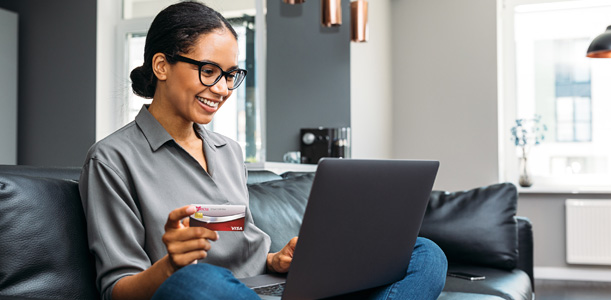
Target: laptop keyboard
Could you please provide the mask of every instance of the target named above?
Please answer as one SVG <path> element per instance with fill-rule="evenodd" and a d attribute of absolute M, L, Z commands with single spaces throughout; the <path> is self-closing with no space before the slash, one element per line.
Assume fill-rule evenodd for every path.
<path fill-rule="evenodd" d="M 278 283 L 280 284 L 270 285 L 271 286 L 258 287 L 253 289 L 256 293 L 261 295 L 276 296 L 282 296 L 285 287 L 285 283 Z"/>

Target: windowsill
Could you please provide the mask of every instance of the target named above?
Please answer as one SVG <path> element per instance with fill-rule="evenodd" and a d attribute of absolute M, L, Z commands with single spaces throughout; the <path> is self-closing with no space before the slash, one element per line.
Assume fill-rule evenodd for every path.
<path fill-rule="evenodd" d="M 611 194 L 611 186 L 577 186 L 573 187 L 569 186 L 537 186 L 536 184 L 531 187 L 526 188 L 516 185 L 518 190 L 518 194 L 577 194 L 581 195 L 596 194 Z"/>
<path fill-rule="evenodd" d="M 315 172 L 318 165 L 312 164 L 300 164 L 277 162 L 261 162 L 259 163 L 246 163 L 248 170 L 265 170 L 273 172 L 277 174 L 281 174 L 287 172 Z"/>

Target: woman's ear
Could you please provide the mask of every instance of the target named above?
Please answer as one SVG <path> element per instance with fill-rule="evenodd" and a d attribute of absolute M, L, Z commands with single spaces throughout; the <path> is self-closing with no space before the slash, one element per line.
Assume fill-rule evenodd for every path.
<path fill-rule="evenodd" d="M 167 75 L 169 64 L 164 54 L 162 53 L 156 53 L 153 57 L 152 62 L 152 66 L 153 72 L 157 78 L 158 80 L 162 80 L 162 81 L 167 79 Z"/>

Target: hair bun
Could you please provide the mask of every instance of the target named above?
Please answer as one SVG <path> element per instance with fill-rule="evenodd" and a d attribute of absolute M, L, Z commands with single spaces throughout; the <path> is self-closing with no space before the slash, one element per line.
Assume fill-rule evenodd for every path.
<path fill-rule="evenodd" d="M 132 89 L 135 94 L 141 97 L 149 99 L 153 98 L 156 86 L 156 82 L 157 81 L 153 80 L 154 76 L 152 69 L 140 66 L 133 69 L 130 74 L 130 78 L 132 82 Z"/>

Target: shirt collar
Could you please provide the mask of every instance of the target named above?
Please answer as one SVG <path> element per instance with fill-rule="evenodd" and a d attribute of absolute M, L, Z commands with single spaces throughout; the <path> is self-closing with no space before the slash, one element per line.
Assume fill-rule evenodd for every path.
<path fill-rule="evenodd" d="M 173 141 L 173 138 L 148 110 L 149 105 L 144 105 L 134 120 L 143 133 L 153 151 L 157 151 L 162 145 L 169 141 Z M 214 149 L 226 145 L 226 141 L 218 136 L 210 134 L 201 124 L 194 124 L 194 128 L 205 143 L 209 145 L 211 149 Z"/>
<path fill-rule="evenodd" d="M 221 136 L 217 134 L 210 134 L 210 132 L 201 124 L 194 124 L 194 128 L 198 134 L 199 134 L 202 139 L 212 150 L 217 150 L 215 149 L 226 145 L 227 143 L 225 139 L 221 138 Z"/>

